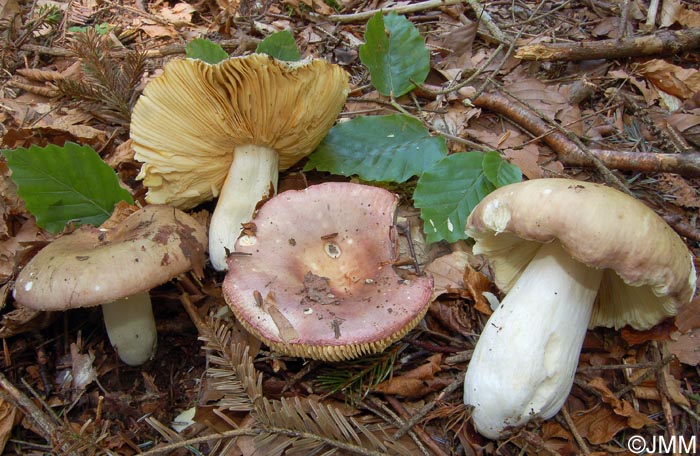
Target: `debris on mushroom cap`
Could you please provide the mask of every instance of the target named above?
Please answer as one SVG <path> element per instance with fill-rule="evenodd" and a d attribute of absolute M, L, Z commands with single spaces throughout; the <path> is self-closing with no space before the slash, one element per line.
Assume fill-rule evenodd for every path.
<path fill-rule="evenodd" d="M 335 121 L 345 101 L 348 91 L 348 74 L 338 66 L 319 59 L 309 59 L 293 63 L 280 61 L 266 55 L 254 54 L 244 57 L 232 58 L 215 65 L 190 59 L 172 61 L 165 66 L 163 74 L 148 84 L 132 112 L 131 135 L 136 159 L 144 163 L 139 176 L 149 189 L 147 200 L 152 203 L 167 203 L 183 209 L 191 208 L 218 195 L 229 170 L 235 148 L 247 144 L 267 146 L 280 154 L 280 169 L 285 169 L 310 153 L 321 141 Z"/>
<path fill-rule="evenodd" d="M 230 307 L 244 326 L 273 349 L 284 354 L 332 361 L 352 358 L 381 351 L 402 337 L 422 319 L 429 305 L 433 284 L 431 278 L 424 277 L 402 280 L 391 267 L 395 257 L 396 232 L 393 223 L 397 199 L 392 193 L 379 188 L 356 184 L 335 182 L 313 186 L 304 190 L 284 192 L 266 202 L 254 220 L 256 231 L 254 235 L 241 237 L 236 247 L 237 254 L 229 257 L 229 271 L 223 283 L 224 295 Z"/>
<path fill-rule="evenodd" d="M 150 205 L 132 214 L 113 230 L 103 230 L 85 224 L 72 233 L 60 237 L 42 249 L 24 268 L 17 277 L 14 290 L 14 296 L 17 302 L 27 307 L 40 310 L 57 310 L 98 305 L 151 289 L 190 269 L 201 274 L 204 264 L 207 238 L 205 228 L 189 215 L 170 206 Z"/>
<path fill-rule="evenodd" d="M 540 243 L 547 243 L 558 240 L 565 251 L 578 261 L 590 267 L 605 270 L 589 326 L 621 327 L 628 324 L 637 329 L 647 329 L 667 317 L 674 315 L 679 307 L 690 301 L 694 293 L 696 278 L 692 257 L 682 239 L 655 213 L 639 201 L 621 192 L 602 185 L 568 179 L 538 179 L 510 185 L 497 189 L 481 201 L 467 219 L 466 233 L 477 241 L 474 252 L 484 254 L 493 268 L 497 286 L 507 292 L 536 253 Z"/>

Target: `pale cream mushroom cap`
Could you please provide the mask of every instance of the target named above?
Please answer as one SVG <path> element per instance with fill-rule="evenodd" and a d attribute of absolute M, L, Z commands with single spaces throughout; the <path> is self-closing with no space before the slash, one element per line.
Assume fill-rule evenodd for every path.
<path fill-rule="evenodd" d="M 166 65 L 162 74 L 147 85 L 132 114 L 131 133 L 136 160 L 144 162 L 139 176 L 149 189 L 146 199 L 151 203 L 173 205 L 182 209 L 190 208 L 217 196 L 227 176 L 236 147 L 250 144 L 271 148 L 279 153 L 279 169 L 286 169 L 313 151 L 331 128 L 343 106 L 348 92 L 348 74 L 340 67 L 319 59 L 308 59 L 298 62 L 284 62 L 262 54 L 228 59 L 215 65 L 192 59 L 174 60 Z"/>
<path fill-rule="evenodd" d="M 692 257 L 682 239 L 655 213 L 641 202 L 621 192 L 602 185 L 567 179 L 538 179 L 509 185 L 498 189 L 483 199 L 467 219 L 466 233 L 477 241 L 474 252 L 486 255 L 493 270 L 497 286 L 507 293 L 542 244 L 557 241 L 573 258 L 591 268 L 605 269 L 589 327 L 601 326 L 619 328 L 628 324 L 637 329 L 647 329 L 667 317 L 675 315 L 679 307 L 690 301 L 695 291 L 696 275 Z"/>
<path fill-rule="evenodd" d="M 107 231 L 87 225 L 82 226 L 72 233 L 59 237 L 41 250 L 23 269 L 17 277 L 13 294 L 16 301 L 22 305 L 37 310 L 61 310 L 99 305 L 149 290 L 193 268 L 202 268 L 205 260 L 204 255 L 207 243 L 206 231 L 202 225 L 190 216 L 170 206 L 151 205 L 133 213 L 115 228 Z"/>
<path fill-rule="evenodd" d="M 396 234 L 394 216 L 397 200 L 395 195 L 381 188 L 349 183 L 329 182 L 297 191 L 284 192 L 265 202 L 254 220 L 256 234 L 240 237 L 236 246 L 236 254 L 229 257 L 229 271 L 222 286 L 224 297 L 242 325 L 276 351 L 284 354 L 331 361 L 349 359 L 382 351 L 418 324 L 428 310 L 433 288 L 433 278 L 418 277 L 403 281 L 391 266 L 396 259 Z"/>

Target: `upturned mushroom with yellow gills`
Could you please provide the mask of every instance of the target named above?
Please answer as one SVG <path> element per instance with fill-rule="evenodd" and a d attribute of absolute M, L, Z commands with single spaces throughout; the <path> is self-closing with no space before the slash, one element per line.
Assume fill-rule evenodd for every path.
<path fill-rule="evenodd" d="M 262 54 L 254 54 L 243 57 L 230 58 L 215 65 L 192 59 L 174 60 L 165 65 L 162 74 L 147 84 L 133 111 L 131 126 L 131 137 L 136 160 L 143 162 L 139 177 L 149 189 L 145 199 L 152 204 L 170 204 L 182 209 L 188 209 L 218 196 L 218 202 L 210 223 L 209 236 L 209 254 L 212 265 L 218 270 L 227 270 L 227 251 L 232 251 L 244 223 L 250 220 L 258 203 L 276 192 L 279 170 L 285 170 L 313 151 L 333 125 L 345 102 L 349 90 L 347 73 L 340 67 L 320 59 L 308 58 L 298 62 L 284 62 Z"/>

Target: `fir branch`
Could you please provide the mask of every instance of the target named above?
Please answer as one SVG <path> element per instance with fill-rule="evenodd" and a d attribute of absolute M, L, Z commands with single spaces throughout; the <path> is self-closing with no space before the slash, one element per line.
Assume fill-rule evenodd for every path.
<path fill-rule="evenodd" d="M 218 405 L 230 410 L 241 411 L 249 411 L 254 408 L 254 404 L 262 399 L 262 374 L 255 369 L 247 347 L 243 347 L 241 343 L 233 343 L 231 325 L 219 319 L 212 318 L 199 328 L 200 338 L 205 344 L 204 349 L 208 351 L 208 359 L 210 364 L 214 366 L 207 369 L 207 374 L 212 380 L 212 386 L 225 395 Z"/>
<path fill-rule="evenodd" d="M 200 335 L 200 340 L 204 341 L 211 367 L 206 371 L 215 388 L 225 396 L 217 405 L 234 410 L 250 411 L 255 420 L 249 425 L 250 430 L 236 435 L 255 435 L 254 444 L 258 453 L 272 456 L 284 454 L 300 454 L 304 455 L 331 454 L 338 450 L 365 455 L 387 454 L 389 447 L 377 435 L 382 435 L 385 442 L 392 440 L 383 428 L 371 429 L 355 420 L 344 416 L 337 408 L 311 400 L 302 402 L 297 396 L 292 400 L 269 400 L 262 395 L 262 375 L 255 368 L 247 347 L 233 342 L 231 325 L 218 319 L 211 318 L 197 325 Z M 225 432 L 218 435 L 223 439 Z"/>
<path fill-rule="evenodd" d="M 382 353 L 365 357 L 347 362 L 337 363 L 331 368 L 326 369 L 316 377 L 316 382 L 322 389 L 330 394 L 342 392 L 348 402 L 355 404 L 359 402 L 377 385 L 392 375 L 397 355 L 403 349 L 400 344 Z"/>
<path fill-rule="evenodd" d="M 145 53 L 130 51 L 122 58 L 113 57 L 111 41 L 107 37 L 101 36 L 92 29 L 88 29 L 83 33 L 78 33 L 70 44 L 70 52 L 81 61 L 83 75 L 80 80 L 66 79 L 55 82 L 61 93 L 81 101 L 85 103 L 85 109 L 100 117 L 123 124 L 129 124 L 131 112 L 137 98 L 137 88 L 146 69 Z"/>

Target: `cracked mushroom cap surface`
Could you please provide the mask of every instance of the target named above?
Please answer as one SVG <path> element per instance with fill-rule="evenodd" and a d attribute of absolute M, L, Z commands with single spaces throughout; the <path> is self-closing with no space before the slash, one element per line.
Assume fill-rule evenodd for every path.
<path fill-rule="evenodd" d="M 207 240 L 205 228 L 192 217 L 170 206 L 149 205 L 133 213 L 112 229 L 105 230 L 84 224 L 72 233 L 59 237 L 41 250 L 21 271 L 15 283 L 14 294 L 16 301 L 27 307 L 39 310 L 61 310 L 99 305 L 151 289 L 190 269 L 201 272 L 204 265 Z"/>
<path fill-rule="evenodd" d="M 349 90 L 347 73 L 340 67 L 320 59 L 307 59 L 297 62 L 284 62 L 262 54 L 253 54 L 243 57 L 230 58 L 214 65 L 192 59 L 174 60 L 165 65 L 162 75 L 148 83 L 133 110 L 131 125 L 131 137 L 136 160 L 143 162 L 139 176 L 148 188 L 147 201 L 156 204 L 170 204 L 182 209 L 188 209 L 217 196 L 226 178 L 236 147 L 248 144 L 266 146 L 279 152 L 279 168 L 284 170 L 313 151 L 333 125 L 345 102 Z"/>
<path fill-rule="evenodd" d="M 692 299 L 696 284 L 696 275 L 692 257 L 685 243 L 666 223 L 662 218 L 641 202 L 619 191 L 599 184 L 558 178 L 531 180 L 501 187 L 484 198 L 471 213 L 467 221 L 466 233 L 477 241 L 473 253 L 486 255 L 493 270 L 497 287 L 507 292 L 536 253 L 541 244 L 558 241 L 566 252 L 579 262 L 593 268 L 605 269 L 589 326 L 622 327 L 628 324 L 637 329 L 648 329 L 667 317 L 675 315 L 678 309 Z"/>
<path fill-rule="evenodd" d="M 233 312 L 246 328 L 276 351 L 289 355 L 332 361 L 343 360 L 381 351 L 402 337 L 422 319 L 429 306 L 433 285 L 432 278 L 422 276 L 403 281 L 391 267 L 396 255 L 396 232 L 393 219 L 398 197 L 383 189 L 357 184 L 333 182 L 312 186 L 304 190 L 283 192 L 265 203 L 254 218 L 255 234 L 241 236 L 236 245 L 236 253 L 229 257 L 229 270 L 223 284 L 224 295 Z"/>

